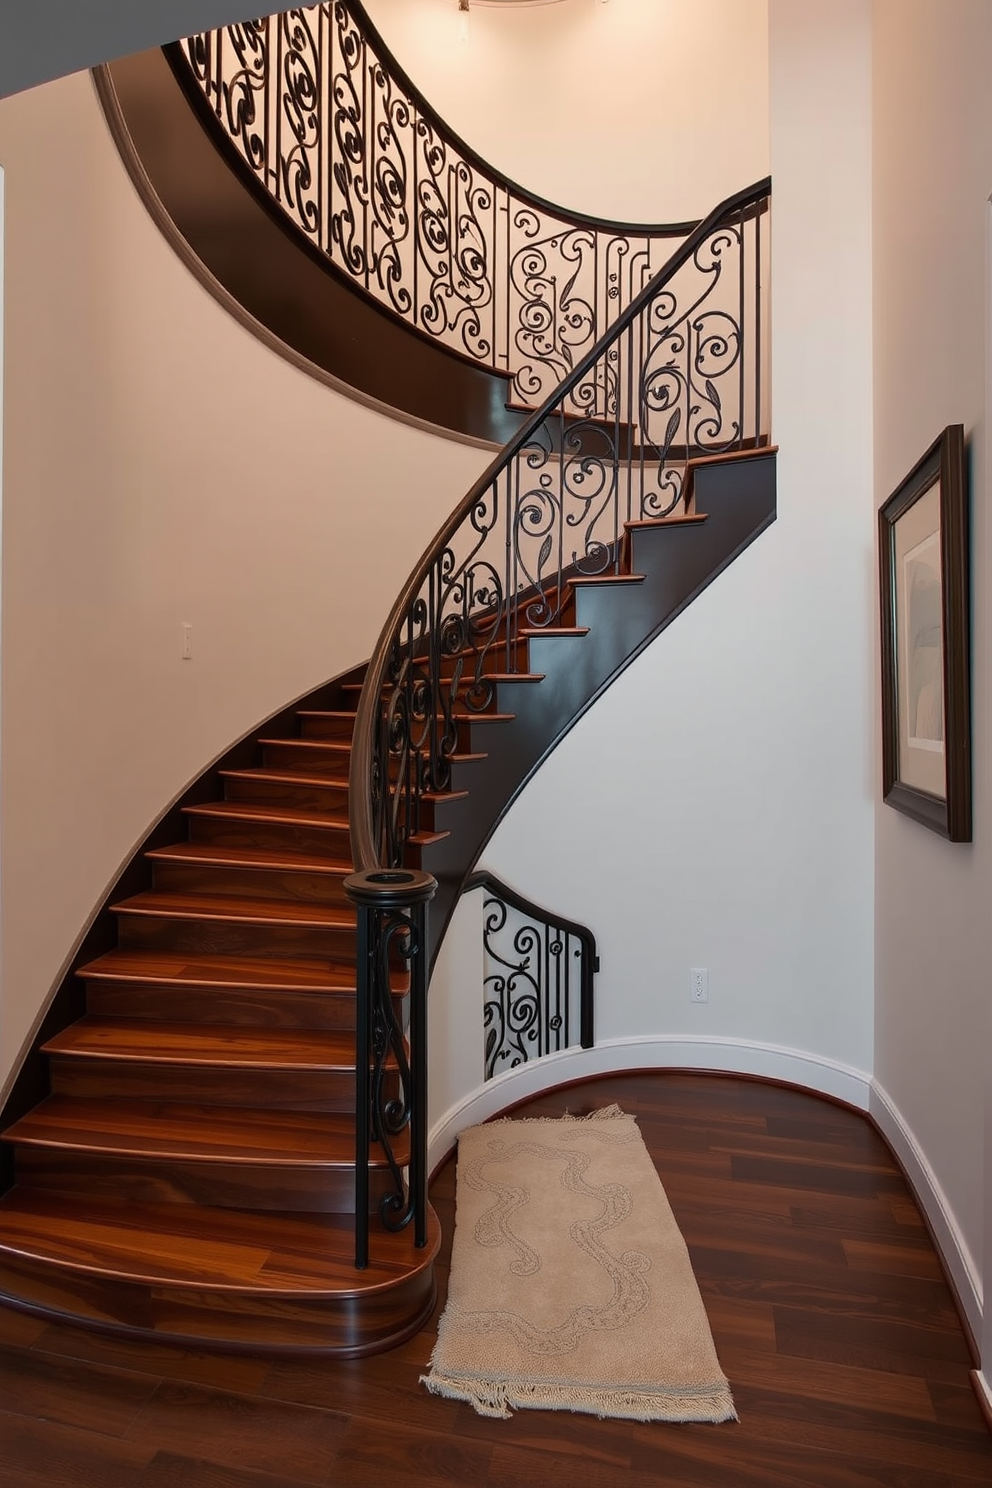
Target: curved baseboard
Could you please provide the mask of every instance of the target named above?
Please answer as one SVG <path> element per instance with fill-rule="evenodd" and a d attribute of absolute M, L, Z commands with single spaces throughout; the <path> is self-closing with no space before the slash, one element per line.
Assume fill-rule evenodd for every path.
<path fill-rule="evenodd" d="M 429 1136 L 429 1164 L 432 1170 L 453 1147 L 460 1129 L 486 1120 L 507 1107 L 556 1086 L 594 1076 L 640 1069 L 693 1069 L 753 1076 L 794 1084 L 868 1112 L 872 1082 L 868 1073 L 823 1057 L 788 1048 L 741 1039 L 672 1035 L 645 1038 L 605 1040 L 590 1049 L 571 1049 L 501 1074 L 460 1100 L 431 1125 Z"/>
<path fill-rule="evenodd" d="M 903 1169 L 929 1224 L 932 1234 L 975 1341 L 980 1340 L 982 1334 L 983 1290 L 981 1272 L 958 1225 L 949 1201 L 933 1169 L 908 1124 L 890 1096 L 877 1080 L 872 1078 L 868 1110 Z"/>
<path fill-rule="evenodd" d="M 793 1084 L 864 1111 L 873 1120 L 902 1167 L 927 1220 L 964 1315 L 975 1339 L 981 1339 L 983 1302 L 981 1275 L 940 1183 L 910 1127 L 884 1088 L 867 1072 L 824 1057 L 789 1048 L 740 1039 L 673 1035 L 650 1038 L 606 1040 L 590 1050 L 572 1049 L 502 1074 L 463 1098 L 430 1125 L 429 1164 L 431 1171 L 451 1151 L 462 1128 L 487 1120 L 508 1107 L 551 1088 L 593 1076 L 642 1069 L 672 1070 L 691 1069 L 751 1076 Z"/>

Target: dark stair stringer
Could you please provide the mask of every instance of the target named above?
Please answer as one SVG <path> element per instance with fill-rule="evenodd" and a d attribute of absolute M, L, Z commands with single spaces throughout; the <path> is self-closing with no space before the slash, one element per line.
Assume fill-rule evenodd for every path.
<path fill-rule="evenodd" d="M 627 531 L 627 577 L 580 580 L 572 584 L 574 625 L 587 633 L 563 634 L 552 631 L 529 640 L 529 671 L 542 677 L 540 685 L 510 676 L 496 683 L 497 709 L 513 716 L 501 730 L 500 747 L 473 769 L 470 803 L 451 802 L 439 818 L 448 835 L 423 849 L 420 863 L 439 880 L 430 923 L 434 954 L 464 883 L 504 813 L 546 756 L 616 676 L 776 518 L 776 451 L 770 448 L 724 460 L 702 460 L 692 468 L 692 484 L 686 498 L 701 518 L 629 524 Z M 469 779 L 457 762 L 452 771 L 453 789 Z"/>
<path fill-rule="evenodd" d="M 37 1040 L 5 1113 L 4 1140 L 14 1181 L 0 1200 L 0 1300 L 62 1321 L 201 1347 L 355 1355 L 393 1346 L 418 1329 L 433 1305 L 437 1220 L 431 1211 L 427 1248 L 416 1250 L 411 1231 L 388 1235 L 372 1218 L 370 1267 L 359 1273 L 354 1265 L 355 916 L 342 891 L 351 863 L 347 806 L 351 735 L 360 683 L 357 673 L 285 711 L 204 776 L 153 834 L 114 892 Z M 491 712 L 459 715 L 451 790 L 426 801 L 423 830 L 411 848 L 411 863 L 433 871 L 441 884 L 431 924 L 435 948 L 465 879 L 500 817 L 551 748 L 637 653 L 775 518 L 775 456 L 764 450 L 695 468 L 695 512 L 656 524 L 633 523 L 626 531 L 620 577 L 574 581 L 557 631 L 528 635 L 517 660 L 522 673 L 498 680 Z M 389 1183 L 382 1158 L 373 1148 L 370 1200 L 374 1208 Z M 402 1000 L 408 982 L 397 968 L 392 993 Z"/>

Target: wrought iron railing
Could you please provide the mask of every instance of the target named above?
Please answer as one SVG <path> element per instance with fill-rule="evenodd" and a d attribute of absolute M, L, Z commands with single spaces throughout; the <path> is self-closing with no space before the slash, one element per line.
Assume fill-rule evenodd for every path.
<path fill-rule="evenodd" d="M 486 1081 L 503 1072 L 574 1046 L 593 1047 L 594 978 L 600 967 L 594 936 L 588 928 L 540 908 L 486 871 L 469 878 L 465 889 L 483 889 L 483 982 L 484 1068 Z"/>
<path fill-rule="evenodd" d="M 686 462 L 691 458 L 757 447 L 768 442 L 766 301 L 762 293 L 769 242 L 763 227 L 772 185 L 766 180 L 722 203 L 690 236 L 494 460 L 427 548 L 392 609 L 367 670 L 353 733 L 349 787 L 353 860 L 364 881 L 400 873 L 431 797 L 449 790 L 461 716 L 490 709 L 499 677 L 525 673 L 529 635 L 561 622 L 570 578 L 622 572 L 626 523 L 669 517 L 681 503 Z M 407 1190 L 397 1186 L 396 1212 L 426 1235 L 426 1019 L 411 1015 L 409 1100 L 393 1106 L 380 1096 L 378 1114 L 360 1074 L 365 1127 L 408 1118 L 420 1133 Z M 359 956 L 360 1059 L 375 1069 L 386 1038 L 399 1054 L 398 1025 L 389 1023 L 390 973 L 387 957 L 364 951 Z M 416 945 L 412 975 L 425 988 L 428 958 L 425 923 L 405 945 Z M 390 917 L 403 907 L 402 884 L 384 920 L 386 939 L 407 932 Z M 363 1211 L 357 1219 L 358 1255 L 368 1223 Z M 359 1132 L 359 1166 L 367 1163 L 368 1139 Z M 490 1053 L 498 1061 L 505 1041 L 498 1040 Z M 414 915 L 417 890 L 406 912 Z"/>
<path fill-rule="evenodd" d="M 553 627 L 562 617 L 569 578 L 620 572 L 626 523 L 666 518 L 680 506 L 686 459 L 762 445 L 768 433 L 766 304 L 761 295 L 768 234 L 761 229 L 771 198 L 767 179 L 723 203 L 682 243 L 665 266 L 491 464 L 440 531 L 409 579 L 390 614 L 367 672 L 354 732 L 350 790 L 355 865 L 370 869 L 402 865 L 409 840 L 422 830 L 425 799 L 450 788 L 450 762 L 458 739 L 458 714 L 491 708 L 497 677 L 526 671 L 528 632 Z"/>
<path fill-rule="evenodd" d="M 533 408 L 544 400 L 631 302 L 695 223 L 652 226 L 610 222 L 563 210 L 525 191 L 489 166 L 448 128 L 398 66 L 357 0 L 326 0 L 322 3 L 196 35 L 166 51 L 232 158 L 313 249 L 356 285 L 423 335 L 456 353 L 512 377 L 510 402 Z"/>
<path fill-rule="evenodd" d="M 372 1142 L 377 1143 L 389 1169 L 392 1185 L 379 1204 L 379 1217 L 385 1229 L 397 1232 L 413 1221 L 416 1246 L 427 1243 L 427 912 L 438 884 L 426 872 L 398 870 L 356 873 L 345 879 L 345 890 L 357 909 L 356 1150 L 355 1189 L 356 1240 L 355 1263 L 359 1270 L 369 1265 L 369 1164 Z M 397 992 L 404 984 L 410 1000 L 405 1030 L 397 1011 Z M 409 1155 L 403 1164 L 397 1155 L 397 1138 L 409 1128 Z"/>

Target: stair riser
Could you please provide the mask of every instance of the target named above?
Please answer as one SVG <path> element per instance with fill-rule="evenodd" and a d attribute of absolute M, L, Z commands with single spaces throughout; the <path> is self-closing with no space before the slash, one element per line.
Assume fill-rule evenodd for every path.
<path fill-rule="evenodd" d="M 355 1071 L 282 1070 L 167 1064 L 90 1057 L 78 1058 L 54 1055 L 51 1059 L 52 1093 L 91 1098 L 117 1098 L 304 1111 L 353 1112 L 355 1097 Z M 387 1082 L 394 1093 L 397 1083 L 392 1076 Z"/>
<path fill-rule="evenodd" d="M 321 739 L 350 742 L 353 736 L 355 713 L 332 718 L 316 716 L 299 715 L 300 735 L 304 738 Z"/>
<path fill-rule="evenodd" d="M 446 657 L 440 661 L 440 675 L 447 679 L 453 678 L 459 661 L 461 661 L 461 679 L 466 680 L 480 674 L 502 673 L 509 670 L 528 671 L 528 639 L 522 639 L 507 647 L 504 642 L 480 654 L 467 655 L 460 658 Z M 426 660 L 421 660 L 420 665 L 426 669 Z"/>
<path fill-rule="evenodd" d="M 147 1204 L 171 1203 L 301 1213 L 354 1214 L 355 1204 L 354 1169 L 344 1168 L 170 1160 L 20 1147 L 16 1156 L 18 1185 L 63 1194 Z M 370 1171 L 370 1213 L 392 1188 L 383 1170 Z"/>
<path fill-rule="evenodd" d="M 495 688 L 491 689 L 492 695 L 485 698 L 479 698 L 470 700 L 466 697 L 467 687 L 460 687 L 458 693 L 452 701 L 453 710 L 460 713 L 465 712 L 490 713 L 499 711 L 495 696 Z M 459 738 L 459 748 L 468 748 L 468 743 Z M 359 690 L 356 686 L 354 690 L 354 701 L 357 701 Z"/>
<path fill-rule="evenodd" d="M 119 915 L 120 945 L 126 951 L 164 951 L 191 954 L 274 956 L 291 958 L 324 959 L 343 963 L 354 962 L 357 951 L 354 928 L 311 928 L 232 921 L 195 920 L 151 915 Z"/>
<path fill-rule="evenodd" d="M 350 836 L 347 828 L 260 822 L 242 822 L 230 818 L 190 815 L 190 839 L 196 842 L 244 848 L 271 848 L 277 850 L 325 854 L 333 859 L 346 862 L 350 860 Z"/>
<path fill-rule="evenodd" d="M 292 903 L 346 906 L 349 902 L 343 887 L 345 873 L 320 873 L 290 872 L 280 869 L 256 869 L 231 865 L 216 865 L 203 863 L 153 862 L 153 883 L 157 890 L 175 893 L 203 893 L 214 895 L 269 899 Z"/>
<path fill-rule="evenodd" d="M 311 810 L 318 814 L 347 815 L 348 794 L 346 781 L 317 785 L 305 784 L 280 784 L 264 780 L 229 778 L 225 779 L 225 800 L 304 810 Z"/>
<path fill-rule="evenodd" d="M 328 789 L 347 790 L 351 765 L 351 752 L 339 753 L 333 758 L 322 757 L 319 753 L 316 758 L 302 745 L 267 746 L 264 752 L 265 768 L 285 773 L 294 773 L 306 776 L 315 776 L 326 777 Z M 391 776 L 395 778 L 399 768 L 399 761 L 392 757 L 390 761 Z M 227 794 L 227 799 L 236 799 L 229 787 Z M 235 780 L 227 782 L 231 787 L 239 783 Z M 334 806 L 335 811 L 346 808 Z"/>
<path fill-rule="evenodd" d="M 354 991 L 337 994 L 296 992 L 253 988 L 167 988 L 126 984 L 88 982 L 87 1009 L 94 1015 L 211 1025 L 283 1029 L 307 1029 L 317 1031 L 347 1031 L 356 1028 L 356 1004 Z"/>
<path fill-rule="evenodd" d="M 293 1354 L 303 1351 L 339 1357 L 357 1356 L 394 1347 L 419 1331 L 433 1309 L 436 1295 L 432 1267 L 428 1264 L 381 1294 L 310 1299 L 282 1296 L 261 1299 L 251 1294 L 126 1281 L 28 1259 L 0 1258 L 0 1291 L 18 1299 L 19 1305 L 53 1317 L 79 1318 L 122 1335 L 180 1345 Z"/>
<path fill-rule="evenodd" d="M 304 744 L 285 743 L 276 745 L 266 745 L 263 749 L 263 761 L 266 769 L 291 773 L 320 774 L 346 784 L 350 765 L 350 750 L 345 751 L 335 750 L 326 752 L 309 748 Z"/>

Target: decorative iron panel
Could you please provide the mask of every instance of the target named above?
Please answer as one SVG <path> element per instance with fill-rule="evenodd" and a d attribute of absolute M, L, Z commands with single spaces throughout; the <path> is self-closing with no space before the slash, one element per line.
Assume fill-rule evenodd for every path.
<path fill-rule="evenodd" d="M 479 874 L 470 879 L 467 888 L 481 887 L 484 892 L 483 908 L 485 1079 L 571 1046 L 593 1046 L 593 977 L 600 968 L 594 938 L 589 929 L 555 916 L 526 900 L 491 875 Z"/>
<path fill-rule="evenodd" d="M 531 196 L 486 165 L 443 124 L 393 60 L 357 0 L 328 1 L 189 37 L 178 47 L 228 149 L 301 233 L 341 273 L 419 332 L 460 355 L 512 377 L 510 402 L 537 407 L 617 318 L 694 224 L 637 227 L 583 218 Z"/>

